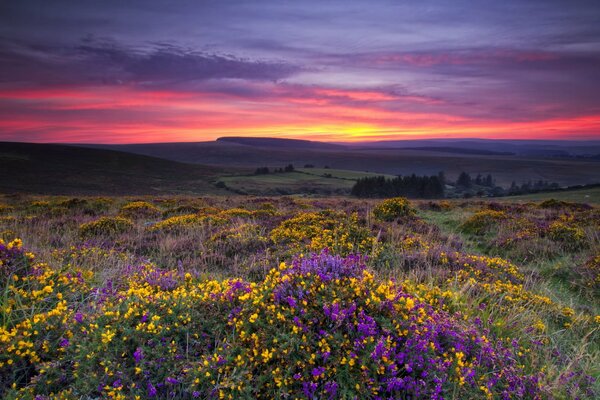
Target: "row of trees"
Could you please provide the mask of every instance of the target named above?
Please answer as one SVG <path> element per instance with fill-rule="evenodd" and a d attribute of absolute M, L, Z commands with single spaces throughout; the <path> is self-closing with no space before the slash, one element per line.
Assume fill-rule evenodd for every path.
<path fill-rule="evenodd" d="M 533 182 L 531 181 L 518 185 L 514 180 L 510 187 L 507 191 L 509 195 L 515 195 L 522 194 L 533 193 L 541 191 L 548 191 L 560 189 L 560 185 L 558 183 L 541 180 Z"/>
<path fill-rule="evenodd" d="M 463 188 L 469 188 L 473 186 L 473 185 L 489 187 L 491 188 L 495 187 L 495 181 L 490 174 L 484 177 L 479 173 L 474 180 L 467 172 L 461 172 L 457 180 L 456 185 Z"/>
<path fill-rule="evenodd" d="M 260 167 L 255 170 L 254 175 L 263 175 L 273 173 L 293 172 L 295 170 L 293 165 L 292 164 L 288 164 L 288 165 L 282 168 L 276 168 L 271 171 L 268 167 Z"/>
<path fill-rule="evenodd" d="M 443 176 L 417 176 L 413 174 L 409 176 L 400 176 L 390 179 L 383 176 L 370 177 L 360 178 L 352 188 L 351 194 L 358 197 L 369 198 L 379 198 L 400 196 L 412 198 L 444 198 L 444 187 Z"/>

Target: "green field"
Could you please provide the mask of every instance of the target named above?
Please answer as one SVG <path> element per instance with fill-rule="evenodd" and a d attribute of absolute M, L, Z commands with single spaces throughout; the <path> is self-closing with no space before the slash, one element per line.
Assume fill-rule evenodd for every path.
<path fill-rule="evenodd" d="M 561 191 L 549 192 L 507 197 L 502 200 L 508 201 L 541 201 L 549 199 L 553 199 L 572 202 L 596 204 L 600 204 L 600 187 L 594 187 L 596 188 L 570 190 L 566 191 Z"/>
<path fill-rule="evenodd" d="M 258 195 L 293 194 L 303 193 L 308 194 L 348 194 L 356 181 L 361 178 L 369 176 L 377 176 L 382 174 L 367 172 L 335 169 L 315 168 L 300 168 L 293 172 L 279 173 L 273 173 L 262 175 L 248 175 L 222 176 L 218 180 L 224 182 L 228 188 L 237 192 Z"/>

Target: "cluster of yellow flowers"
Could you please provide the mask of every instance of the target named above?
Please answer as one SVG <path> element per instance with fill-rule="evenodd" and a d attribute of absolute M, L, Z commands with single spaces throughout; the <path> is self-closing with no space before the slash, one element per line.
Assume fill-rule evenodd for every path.
<path fill-rule="evenodd" d="M 227 218 L 217 215 L 187 214 L 186 215 L 174 216 L 158 222 L 150 227 L 150 231 L 175 232 L 199 227 L 206 224 L 210 224 L 212 226 L 216 226 L 221 225 L 227 222 Z"/>
<path fill-rule="evenodd" d="M 586 238 L 585 233 L 582 228 L 560 221 L 554 221 L 548 229 L 548 235 L 552 240 L 563 243 L 564 245 L 569 247 L 578 248 L 585 245 L 585 240 Z"/>
<path fill-rule="evenodd" d="M 392 221 L 399 218 L 409 216 L 414 214 L 415 210 L 411 206 L 409 202 L 406 198 L 400 197 L 395 198 L 387 199 L 383 201 L 376 205 L 373 209 L 373 214 L 375 218 L 380 221 Z"/>
<path fill-rule="evenodd" d="M 129 219 L 121 216 L 111 217 L 104 216 L 97 219 L 80 225 L 79 232 L 82 237 L 87 238 L 98 236 L 109 236 L 122 234 L 134 228 L 134 223 Z"/>
<path fill-rule="evenodd" d="M 301 213 L 284 221 L 270 233 L 271 240 L 277 245 L 286 245 L 291 253 L 304 252 L 317 252 L 325 248 L 331 249 L 334 253 L 345 255 L 358 252 L 364 254 L 376 252 L 377 246 L 377 240 L 368 229 L 360 226 L 358 222 L 358 217 L 356 213 L 348 215 L 342 212 L 328 211 Z"/>
<path fill-rule="evenodd" d="M 463 231 L 476 234 L 482 234 L 488 231 L 491 227 L 495 226 L 496 222 L 508 219 L 510 217 L 503 211 L 499 211 L 488 209 L 479 211 L 474 214 L 465 221 L 461 226 Z"/>
<path fill-rule="evenodd" d="M 121 209 L 120 212 L 123 216 L 132 218 L 141 217 L 148 217 L 160 215 L 161 213 L 160 209 L 152 204 L 145 201 L 136 201 L 125 204 Z"/>

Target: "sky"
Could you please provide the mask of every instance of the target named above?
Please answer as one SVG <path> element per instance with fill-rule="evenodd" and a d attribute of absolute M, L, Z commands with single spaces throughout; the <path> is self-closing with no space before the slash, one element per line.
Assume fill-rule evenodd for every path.
<path fill-rule="evenodd" d="M 207 141 L 223 136 L 261 136 L 330 141 L 361 141 L 439 138 L 556 139 L 600 139 L 600 1 L 556 0 L 450 1 L 253 0 L 135 1 L 15 0 L 0 2 L 0 141 L 91 143 L 133 143 Z"/>

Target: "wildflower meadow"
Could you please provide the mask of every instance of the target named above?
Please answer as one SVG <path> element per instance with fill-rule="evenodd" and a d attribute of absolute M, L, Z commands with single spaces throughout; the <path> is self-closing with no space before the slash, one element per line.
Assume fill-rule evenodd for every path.
<path fill-rule="evenodd" d="M 340 198 L 264 197 L 95 197 L 21 196 L 0 196 L 0 397 L 8 399 L 566 399 L 596 399 L 600 391 L 600 208 L 581 204 L 550 201 L 539 203 L 464 201 L 353 200 Z"/>

